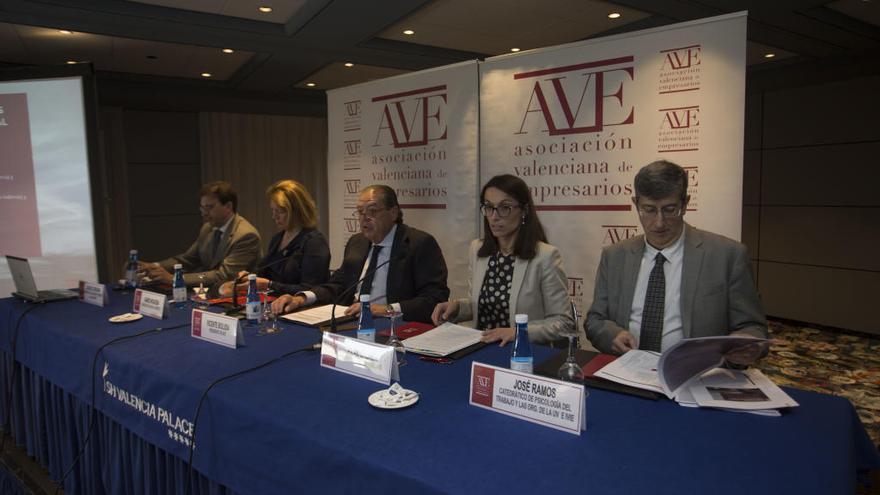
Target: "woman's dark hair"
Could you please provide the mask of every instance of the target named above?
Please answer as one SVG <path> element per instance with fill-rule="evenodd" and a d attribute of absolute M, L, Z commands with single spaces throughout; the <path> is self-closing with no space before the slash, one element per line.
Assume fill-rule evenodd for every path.
<path fill-rule="evenodd" d="M 537 253 L 537 245 L 538 241 L 547 242 L 546 234 L 540 221 L 537 216 L 530 191 L 525 182 L 518 177 L 508 174 L 494 176 L 483 186 L 480 197 L 481 206 L 485 200 L 485 194 L 488 188 L 496 188 L 510 196 L 521 205 L 521 223 L 514 242 L 513 253 L 518 259 L 532 259 Z M 483 219 L 484 235 L 483 242 L 478 252 L 478 257 L 485 257 L 490 256 L 499 250 L 497 241 L 491 232 L 488 220 L 484 215 Z"/>

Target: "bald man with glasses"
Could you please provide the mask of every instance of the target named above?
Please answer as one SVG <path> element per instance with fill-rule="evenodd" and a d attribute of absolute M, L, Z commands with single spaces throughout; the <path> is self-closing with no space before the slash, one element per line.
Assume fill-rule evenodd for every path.
<path fill-rule="evenodd" d="M 633 348 L 661 352 L 684 338 L 720 335 L 742 335 L 766 338 L 768 334 L 766 320 L 757 291 L 745 245 L 722 236 L 697 229 L 683 222 L 689 200 L 687 172 L 669 161 L 656 161 L 642 168 L 635 177 L 633 201 L 638 213 L 644 234 L 618 243 L 603 250 L 596 277 L 593 302 L 584 325 L 587 336 L 594 346 L 606 353 L 623 354 Z M 726 359 L 734 365 L 748 365 L 767 353 L 766 344 L 749 344 L 727 353 Z"/>

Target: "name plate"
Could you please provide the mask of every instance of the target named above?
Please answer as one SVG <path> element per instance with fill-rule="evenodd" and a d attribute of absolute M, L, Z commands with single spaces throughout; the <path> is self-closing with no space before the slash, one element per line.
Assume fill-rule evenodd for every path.
<path fill-rule="evenodd" d="M 82 281 L 79 282 L 79 300 L 82 302 L 102 307 L 107 306 L 109 302 L 109 298 L 108 293 L 104 284 Z"/>
<path fill-rule="evenodd" d="M 191 320 L 191 336 L 197 338 L 228 347 L 233 349 L 240 345 L 244 345 L 244 335 L 239 325 L 239 319 L 237 318 L 201 310 L 193 310 Z"/>
<path fill-rule="evenodd" d="M 321 350 L 321 366 L 384 384 L 390 385 L 392 379 L 399 380 L 399 374 L 396 353 L 393 347 L 341 335 L 324 332 Z"/>
<path fill-rule="evenodd" d="M 166 305 L 166 295 L 140 289 L 136 289 L 134 295 L 133 312 L 159 319 L 163 318 Z"/>
<path fill-rule="evenodd" d="M 471 371 L 470 404 L 531 422 L 577 435 L 585 428 L 584 386 L 480 363 L 473 362 Z"/>

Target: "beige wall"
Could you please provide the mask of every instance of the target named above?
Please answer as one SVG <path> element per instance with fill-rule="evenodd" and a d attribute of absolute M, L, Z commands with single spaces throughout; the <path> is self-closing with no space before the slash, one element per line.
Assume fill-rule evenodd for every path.
<path fill-rule="evenodd" d="M 767 315 L 880 334 L 880 320 L 874 307 L 880 294 L 880 259 L 877 255 L 880 238 L 880 195 L 877 190 L 880 179 L 880 126 L 875 122 L 880 110 L 880 76 L 872 76 L 772 91 L 749 93 L 747 103 L 743 222 L 743 241 L 748 245 L 758 276 L 758 282 Z"/>

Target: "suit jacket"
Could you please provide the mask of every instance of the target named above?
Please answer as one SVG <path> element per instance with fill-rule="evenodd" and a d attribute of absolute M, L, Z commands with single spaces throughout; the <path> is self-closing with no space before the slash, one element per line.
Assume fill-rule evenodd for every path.
<path fill-rule="evenodd" d="M 319 230 L 309 228 L 301 230 L 297 236 L 289 242 L 281 252 L 277 250 L 285 232 L 279 231 L 270 241 L 268 253 L 260 262 L 258 275 L 271 280 L 271 287 L 274 291 L 284 293 L 294 293 L 304 290 L 308 290 L 314 285 L 325 283 L 329 276 L 329 265 L 331 256 L 328 244 L 324 236 Z"/>
<path fill-rule="evenodd" d="M 450 292 L 447 286 L 447 268 L 439 245 L 430 234 L 403 224 L 398 224 L 391 250 L 388 272 L 386 294 L 389 303 L 399 303 L 402 311 L 404 320 L 430 323 L 433 309 L 437 303 L 447 300 Z M 334 273 L 326 284 L 312 287 L 311 291 L 315 293 L 318 303 L 329 304 L 335 300 L 338 304 L 348 305 L 354 302 L 355 283 L 359 280 L 372 243 L 362 234 L 356 234 L 350 238 L 345 247 L 343 263 Z"/>
<path fill-rule="evenodd" d="M 530 260 L 515 258 L 513 276 L 509 295 L 510 327 L 515 327 L 515 314 L 527 314 L 529 318 L 528 328 L 530 341 L 540 343 L 548 343 L 565 336 L 574 331 L 575 324 L 571 314 L 571 308 L 567 291 L 567 280 L 563 271 L 561 254 L 557 248 L 539 241 L 536 257 Z M 477 253 L 483 241 L 475 238 L 470 245 L 469 263 L 471 275 L 468 286 L 468 298 L 458 299 L 459 309 L 456 321 L 477 320 L 477 314 L 473 311 L 478 308 L 478 300 L 488 266 L 489 257 L 478 257 Z"/>
<path fill-rule="evenodd" d="M 685 223 L 685 233 L 680 303 L 684 338 L 724 335 L 734 331 L 743 331 L 758 337 L 767 337 L 767 323 L 756 288 L 745 246 L 722 236 L 698 230 Z M 585 330 L 590 341 L 602 352 L 611 352 L 611 342 L 619 332 L 628 329 L 632 303 L 640 265 L 645 246 L 645 236 L 641 235 L 604 248 L 596 277 L 593 302 L 585 322 Z"/>
<path fill-rule="evenodd" d="M 160 266 L 173 273 L 173 265 L 180 262 L 183 266 L 186 286 L 197 285 L 202 282 L 208 287 L 216 287 L 223 282 L 233 279 L 240 270 L 254 271 L 261 254 L 260 239 L 259 232 L 245 219 L 237 213 L 221 238 L 216 254 L 212 252 L 213 228 L 210 223 L 203 224 L 196 240 L 185 252 L 159 262 Z"/>

